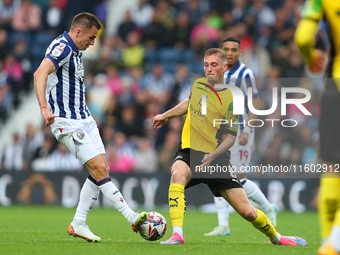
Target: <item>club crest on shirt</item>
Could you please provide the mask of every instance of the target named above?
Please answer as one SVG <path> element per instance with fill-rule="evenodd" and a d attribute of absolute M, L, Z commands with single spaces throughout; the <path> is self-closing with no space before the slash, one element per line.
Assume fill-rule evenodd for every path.
<path fill-rule="evenodd" d="M 76 133 L 77 137 L 81 140 L 83 140 L 85 136 L 85 134 L 82 130 L 78 130 Z"/>

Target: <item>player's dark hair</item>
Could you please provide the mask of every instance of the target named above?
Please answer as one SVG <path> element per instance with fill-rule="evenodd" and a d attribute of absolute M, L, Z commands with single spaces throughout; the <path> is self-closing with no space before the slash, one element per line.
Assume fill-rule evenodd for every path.
<path fill-rule="evenodd" d="M 76 15 L 73 19 L 71 26 L 71 30 L 73 30 L 77 28 L 78 27 L 82 27 L 86 29 L 91 29 L 94 25 L 99 31 L 102 27 L 102 26 L 100 22 L 96 16 L 90 13 L 84 12 Z"/>
<path fill-rule="evenodd" d="M 239 44 L 239 46 L 241 46 L 241 42 L 239 38 L 232 36 L 230 36 L 226 38 L 222 41 L 222 46 L 223 44 L 224 43 L 229 41 L 234 42 L 235 42 Z"/>
<path fill-rule="evenodd" d="M 208 49 L 204 54 L 204 59 L 208 56 L 210 56 L 216 54 L 224 61 L 222 62 L 227 62 L 227 57 L 224 51 L 218 48 L 210 48 L 212 49 Z"/>

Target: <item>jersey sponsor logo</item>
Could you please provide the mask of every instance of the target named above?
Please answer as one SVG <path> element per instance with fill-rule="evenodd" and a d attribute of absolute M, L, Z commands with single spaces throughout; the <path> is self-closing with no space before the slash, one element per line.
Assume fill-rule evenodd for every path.
<path fill-rule="evenodd" d="M 120 192 L 118 190 L 114 192 L 113 195 L 115 195 Z"/>

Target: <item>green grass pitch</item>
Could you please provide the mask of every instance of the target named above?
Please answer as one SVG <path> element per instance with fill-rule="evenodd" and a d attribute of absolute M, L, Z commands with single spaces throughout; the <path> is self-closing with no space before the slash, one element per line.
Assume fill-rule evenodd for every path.
<path fill-rule="evenodd" d="M 274 255 L 315 254 L 320 244 L 317 212 L 309 212 L 299 215 L 288 212 L 283 212 L 278 215 L 278 223 L 277 230 L 283 235 L 297 235 L 306 239 L 310 245 L 306 247 L 291 247 L 272 245 L 266 237 L 238 215 L 234 214 L 230 215 L 231 237 L 204 237 L 203 233 L 207 232 L 217 225 L 217 214 L 206 214 L 196 211 L 187 211 L 185 215 L 184 230 L 186 237 L 186 245 L 159 245 L 160 241 L 150 242 L 143 239 L 137 234 L 133 232 L 125 219 L 115 210 L 98 208 L 91 210 L 87 222 L 93 232 L 102 238 L 102 243 L 89 243 L 81 239 L 68 236 L 67 228 L 74 215 L 75 209 L 66 209 L 61 207 L 35 206 L 14 206 L 12 207 L 0 207 L 0 254 L 35 254 L 79 254 L 83 255 L 130 254 L 138 255 L 155 254 L 222 254 L 237 255 L 241 254 L 248 255 L 272 254 Z M 166 240 L 171 236 L 172 230 L 169 213 L 165 211 L 157 210 L 166 217 L 168 224 L 168 230 L 166 234 L 161 240 Z"/>

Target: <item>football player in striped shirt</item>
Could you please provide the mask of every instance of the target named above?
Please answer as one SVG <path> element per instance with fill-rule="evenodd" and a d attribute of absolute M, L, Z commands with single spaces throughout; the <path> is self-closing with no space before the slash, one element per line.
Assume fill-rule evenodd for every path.
<path fill-rule="evenodd" d="M 131 224 L 134 231 L 138 231 L 139 226 L 148 218 L 146 212 L 136 213 L 126 203 L 117 187 L 113 184 L 109 175 L 109 167 L 107 163 L 104 146 L 96 123 L 91 115 L 85 102 L 84 67 L 81 53 L 93 45 L 101 27 L 100 23 L 95 15 L 88 13 L 80 13 L 74 17 L 69 32 L 65 32 L 52 41 L 48 48 L 41 64 L 34 74 L 34 87 L 41 113 L 45 121 L 46 126 L 51 125 L 52 132 L 58 141 L 65 145 L 77 159 L 89 169 L 90 173 L 81 190 L 79 201 L 74 218 L 67 230 L 70 236 L 80 237 L 90 242 L 100 242 L 101 238 L 91 232 L 86 223 L 87 215 L 98 198 L 100 190 L 111 203 L 127 220 Z"/>

